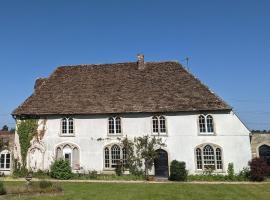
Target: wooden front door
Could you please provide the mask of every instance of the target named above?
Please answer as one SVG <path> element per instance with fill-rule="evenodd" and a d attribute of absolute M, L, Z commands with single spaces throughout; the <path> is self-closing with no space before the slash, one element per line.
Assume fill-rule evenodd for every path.
<path fill-rule="evenodd" d="M 158 155 L 159 156 L 155 159 L 154 163 L 155 171 L 155 176 L 160 177 L 166 177 L 167 179 L 168 175 L 168 155 L 166 151 L 161 149 L 160 149 L 156 150 L 156 151 Z"/>

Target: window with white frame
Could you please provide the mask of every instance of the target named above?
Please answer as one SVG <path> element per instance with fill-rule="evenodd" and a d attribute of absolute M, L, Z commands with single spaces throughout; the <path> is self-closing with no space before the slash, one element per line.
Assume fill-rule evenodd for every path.
<path fill-rule="evenodd" d="M 166 120 L 164 116 L 153 116 L 152 119 L 152 130 L 153 134 L 166 134 Z"/>
<path fill-rule="evenodd" d="M 61 131 L 62 135 L 73 135 L 74 133 L 74 119 L 69 117 L 70 118 L 62 118 L 61 123 Z"/>
<path fill-rule="evenodd" d="M 11 155 L 9 151 L 7 150 L 5 150 L 1 152 L 0 155 L 0 169 L 3 170 L 10 170 L 11 164 Z"/>
<path fill-rule="evenodd" d="M 212 116 L 210 115 L 200 115 L 198 119 L 199 128 L 199 132 L 203 134 L 213 134 L 214 132 L 214 121 Z"/>
<path fill-rule="evenodd" d="M 121 164 L 125 166 L 127 163 L 127 154 L 126 149 L 116 144 L 114 144 L 112 145 L 106 146 L 104 149 L 104 165 L 105 169 L 114 169 L 119 164 Z"/>
<path fill-rule="evenodd" d="M 197 147 L 196 148 L 195 152 L 196 162 L 196 166 L 197 170 L 209 170 L 209 169 L 217 171 L 222 171 L 223 167 L 222 152 L 221 148 L 215 145 L 205 144 L 204 144 Z"/>
<path fill-rule="evenodd" d="M 121 132 L 121 118 L 119 117 L 110 117 L 108 120 L 108 130 L 109 134 L 114 135 L 121 134 L 122 130 Z"/>

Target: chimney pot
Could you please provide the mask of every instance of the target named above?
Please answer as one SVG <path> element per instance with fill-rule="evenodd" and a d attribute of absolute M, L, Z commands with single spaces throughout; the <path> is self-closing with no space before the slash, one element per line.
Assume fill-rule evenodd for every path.
<path fill-rule="evenodd" d="M 145 67 L 144 59 L 144 55 L 142 54 L 137 54 L 137 58 L 138 68 L 139 70 L 143 70 Z"/>

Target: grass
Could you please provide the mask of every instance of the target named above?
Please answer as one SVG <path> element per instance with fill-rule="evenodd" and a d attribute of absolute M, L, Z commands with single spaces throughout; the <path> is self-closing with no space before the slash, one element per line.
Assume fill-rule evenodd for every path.
<path fill-rule="evenodd" d="M 87 199 L 96 200 L 138 200 L 169 200 L 173 199 L 182 200 L 232 200 L 238 200 L 242 199 L 249 200 L 268 200 L 270 195 L 270 183 L 262 184 L 242 184 L 244 185 L 236 184 L 188 184 L 184 183 L 160 184 L 134 183 L 62 183 L 61 185 L 64 190 L 64 194 L 62 195 L 51 196 L 47 195 L 42 196 L 22 197 L 18 199 L 23 200 L 48 200 L 52 199 L 57 200 L 89 200 Z M 17 186 L 25 183 L 19 182 L 5 182 L 6 187 Z M 4 199 L 9 199 L 11 200 L 19 198 L 15 197 L 10 198 L 4 197 Z"/>

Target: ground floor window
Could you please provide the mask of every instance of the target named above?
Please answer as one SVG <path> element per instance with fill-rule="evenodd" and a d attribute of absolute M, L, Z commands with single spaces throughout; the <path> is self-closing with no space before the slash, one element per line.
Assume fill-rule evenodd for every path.
<path fill-rule="evenodd" d="M 62 144 L 57 146 L 56 149 L 56 156 L 55 156 L 57 160 L 62 159 L 63 159 L 69 162 L 72 169 L 76 170 L 80 169 L 80 158 L 79 149 L 76 145 L 67 143 L 68 144 Z"/>
<path fill-rule="evenodd" d="M 121 164 L 126 165 L 127 161 L 127 158 L 126 149 L 121 147 L 122 146 L 115 144 L 111 144 L 113 145 L 109 145 L 104 148 L 104 167 L 107 169 L 111 169 L 115 168 L 118 164 Z"/>
<path fill-rule="evenodd" d="M 223 168 L 222 152 L 221 148 L 216 145 L 208 144 L 204 144 L 197 146 L 195 152 L 196 160 L 196 166 L 197 170 L 210 170 L 221 171 Z"/>
<path fill-rule="evenodd" d="M 10 170 L 11 162 L 11 155 L 9 151 L 7 150 L 5 150 L 1 152 L 0 155 L 0 169 L 3 170 Z"/>

